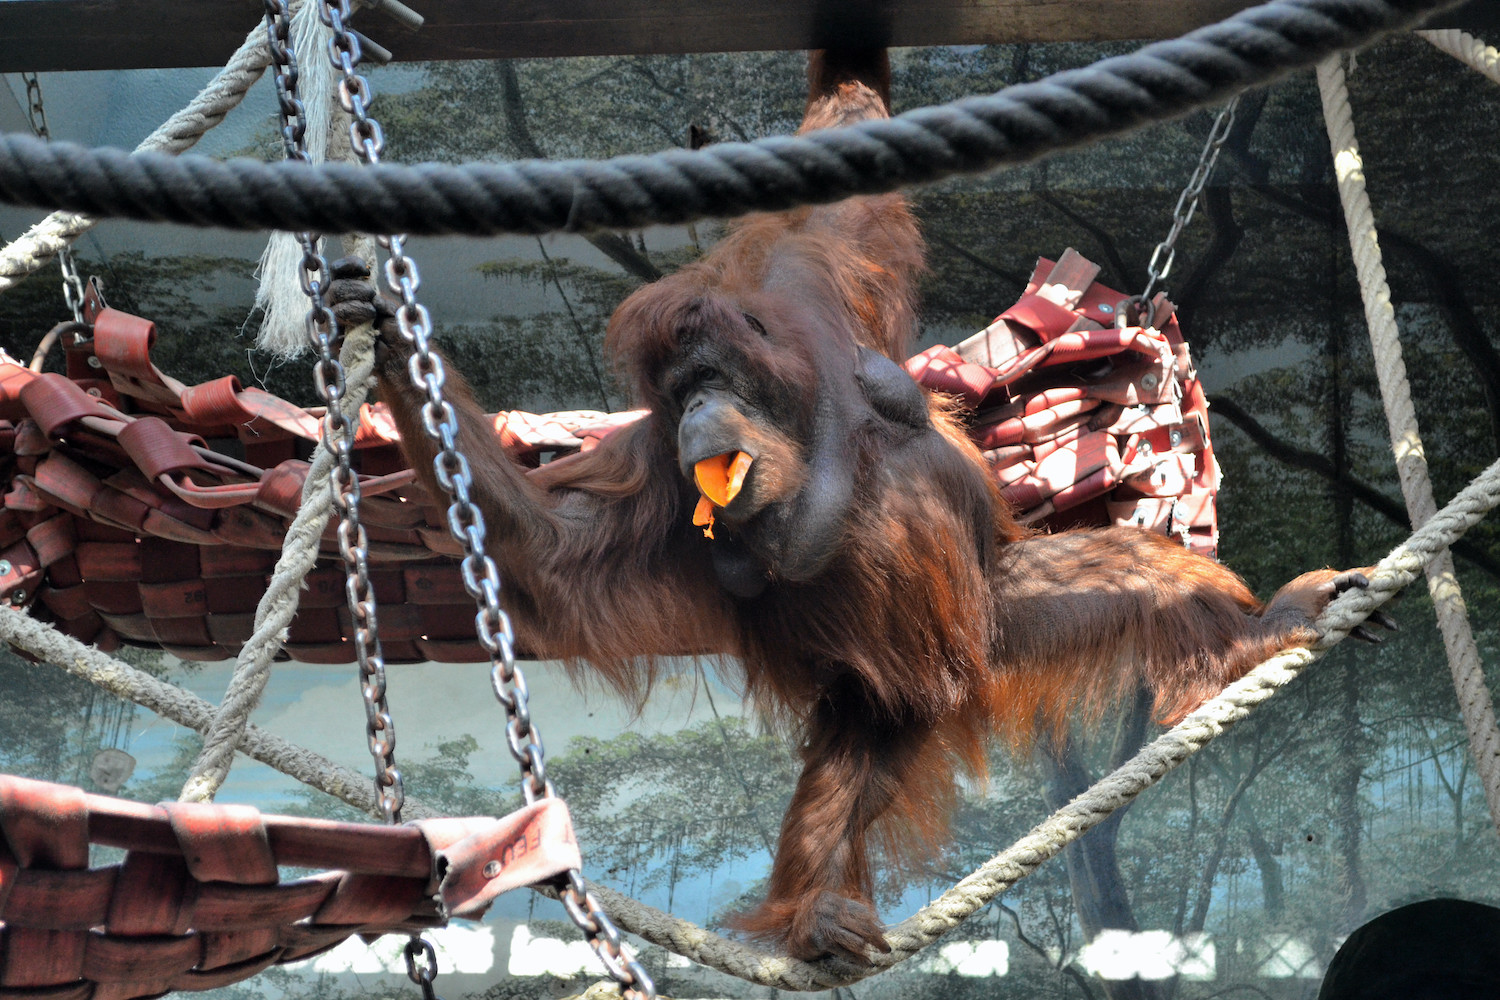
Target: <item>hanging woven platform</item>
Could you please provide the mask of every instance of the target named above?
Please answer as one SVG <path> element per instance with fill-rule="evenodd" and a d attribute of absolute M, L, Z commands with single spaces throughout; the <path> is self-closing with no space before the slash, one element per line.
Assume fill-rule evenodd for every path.
<path fill-rule="evenodd" d="M 1208 430 L 1207 403 L 1170 302 L 1159 294 L 1154 301 L 1154 327 L 1116 326 L 1124 295 L 1094 281 L 1101 269 L 1070 249 L 1056 262 L 1040 260 L 1021 299 L 984 330 L 953 348 L 935 346 L 910 359 L 905 367 L 924 387 L 962 397 L 975 411 L 970 434 L 992 466 L 1001 489 L 1023 522 L 1056 529 L 1079 525 L 1132 524 L 1180 538 L 1188 548 L 1214 558 L 1218 539 L 1215 502 L 1219 476 Z"/>
<path fill-rule="evenodd" d="M 9 484 L 0 512 L 0 594 L 75 637 L 109 650 L 123 643 L 159 647 L 187 660 L 232 659 L 251 634 L 255 609 L 298 505 L 321 415 L 227 377 L 188 387 L 161 372 L 150 361 L 154 325 L 114 309 L 92 314 L 90 327 L 66 336 L 66 374 L 36 374 L 8 357 L 0 359 L 0 473 Z M 457 571 L 457 548 L 438 508 L 416 483 L 399 450 L 394 424 L 381 406 L 366 408 L 356 446 L 374 588 L 381 607 L 382 642 L 387 662 L 488 662 L 474 636 L 474 608 Z M 322 537 L 325 558 L 309 576 L 284 656 L 310 663 L 352 663 L 342 567 L 332 524 Z M 498 416 L 499 440 L 520 460 L 534 463 L 541 452 L 586 449 L 610 430 L 639 416 L 585 411 L 537 417 L 519 413 Z"/>
<path fill-rule="evenodd" d="M 77 638 L 110 650 L 121 643 L 157 647 L 188 660 L 232 659 L 251 634 L 254 612 L 299 501 L 322 411 L 304 409 L 230 377 L 188 387 L 157 370 L 149 358 L 155 330 L 149 321 L 91 303 L 88 326 L 65 336 L 66 374 L 37 374 L 9 358 L 0 358 L 0 473 L 9 484 L 0 513 L 0 595 Z M 1057 265 L 1042 260 L 1023 297 L 989 327 L 954 348 L 934 347 L 908 361 L 907 368 L 925 387 L 962 396 L 976 410 L 972 431 L 1022 520 L 1056 528 L 1074 524 L 1132 523 L 1181 537 L 1190 547 L 1212 556 L 1216 546 L 1214 499 L 1218 475 L 1208 437 L 1206 405 L 1169 302 L 1158 297 L 1154 329 L 1113 325 L 1122 294 L 1093 282 L 1099 269 L 1070 250 Z M 366 408 L 355 447 L 386 661 L 472 662 L 489 660 L 474 638 L 474 608 L 462 585 L 443 513 L 405 468 L 390 415 L 379 404 Z M 309 663 L 352 663 L 343 574 L 332 525 L 322 540 L 327 560 L 310 574 L 283 655 Z M 513 411 L 494 418 L 499 442 L 523 464 L 588 448 L 641 413 L 579 411 L 539 416 Z"/>
<path fill-rule="evenodd" d="M 248 806 L 171 803 L 154 806 L 83 793 L 77 788 L 0 775 L 0 999 L 19 1000 L 127 1000 L 175 990 L 204 990 L 241 981 L 272 965 L 313 957 L 355 934 L 368 936 L 440 926 L 449 917 L 478 918 L 500 893 L 554 877 L 581 864 L 565 804 L 547 798 L 504 818 L 435 819 L 392 827 L 266 815 Z M 125 850 L 119 863 L 90 867 L 91 844 Z M 282 882 L 279 866 L 334 870 Z"/>

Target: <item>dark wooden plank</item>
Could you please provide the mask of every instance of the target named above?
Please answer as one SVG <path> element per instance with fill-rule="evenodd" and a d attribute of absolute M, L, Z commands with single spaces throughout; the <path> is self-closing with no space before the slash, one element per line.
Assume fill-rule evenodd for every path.
<path fill-rule="evenodd" d="M 842 0 L 567 0 L 409 0 L 428 20 L 421 32 L 408 32 L 379 10 L 360 14 L 358 26 L 402 61 L 798 49 L 853 42 L 899 46 L 917 45 L 1110 40 L 1173 37 L 1254 4 L 1249 0 Z M 0 72 L 221 65 L 259 19 L 262 4 L 253 0 L 0 0 Z M 1475 0 L 1441 19 L 1441 23 L 1481 32 L 1500 28 L 1500 2 Z"/>
<path fill-rule="evenodd" d="M 433 58 L 423 50 L 485 57 L 806 49 L 836 43 L 904 45 L 962 44 L 1123 38 L 1176 34 L 1251 5 L 1247 0 L 1189 0 L 1165 5 L 1156 0 L 881 0 L 877 2 L 833 4 L 792 0 L 641 0 L 631 5 L 595 0 L 537 4 L 533 11 L 522 11 L 520 5 L 488 6 L 449 2 L 435 8 L 419 36 L 391 39 L 407 58 Z"/>
<path fill-rule="evenodd" d="M 1173 36 L 1252 5 L 1252 0 L 920 0 L 643 0 L 409 0 L 428 20 L 420 32 L 408 32 L 380 11 L 361 12 L 356 24 L 402 60 L 429 60 L 796 49 L 853 41 L 896 46 L 1112 39 Z M 258 20 L 262 4 L 251 0 L 0 0 L 0 71 L 220 66 Z"/>

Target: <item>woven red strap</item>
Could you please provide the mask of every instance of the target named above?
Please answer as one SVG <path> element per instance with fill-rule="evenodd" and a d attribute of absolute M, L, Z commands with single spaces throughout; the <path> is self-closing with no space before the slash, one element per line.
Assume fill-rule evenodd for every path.
<path fill-rule="evenodd" d="M 27 382 L 20 390 L 20 399 L 29 414 L 34 416 L 43 434 L 49 438 L 55 436 L 76 419 L 105 412 L 100 400 L 92 396 L 64 376 L 53 373 L 44 373 Z"/>
<path fill-rule="evenodd" d="M 40 375 L 0 358 L 0 456 L 10 484 L 0 517 L 0 599 L 21 600 L 69 634 L 109 649 L 123 642 L 156 646 L 193 661 L 231 658 L 248 638 L 255 608 L 300 499 L 318 415 L 228 377 L 187 387 L 159 371 L 149 359 L 155 328 L 146 320 L 105 309 L 89 337 L 65 344 L 69 376 Z M 1080 523 L 1133 523 L 1172 533 L 1208 555 L 1216 548 L 1213 498 L 1219 475 L 1207 434 L 1207 408 L 1169 302 L 1157 299 L 1156 329 L 1118 328 L 1113 319 L 1123 295 L 1094 281 L 1099 269 L 1071 251 L 1057 265 L 1041 260 L 1019 304 L 956 348 L 934 347 L 909 360 L 906 368 L 928 388 L 965 399 L 974 412 L 972 433 L 1021 519 L 1057 527 Z M 378 406 L 365 412 L 354 453 L 362 473 L 363 508 L 387 661 L 479 662 L 488 658 L 472 632 L 473 608 L 452 560 L 461 553 L 440 511 L 415 483 L 397 448 L 394 421 Z M 285 650 L 304 663 L 346 663 L 353 657 L 334 537 L 330 532 Z M 577 452 L 644 414 L 579 412 L 497 415 L 497 439 L 529 464 L 542 452 Z"/>
<path fill-rule="evenodd" d="M 552 798 L 503 818 L 448 819 L 394 827 L 264 815 L 249 807 L 175 803 L 152 806 L 83 793 L 75 788 L 0 775 L 0 996 L 150 997 L 168 990 L 197 990 L 240 981 L 275 963 L 294 962 L 336 945 L 352 934 L 376 934 L 436 925 L 447 915 L 478 917 L 502 891 L 553 878 L 580 863 L 565 804 Z M 122 863 L 89 868 L 91 843 L 126 850 Z M 279 867 L 335 868 L 310 877 L 279 881 Z"/>
<path fill-rule="evenodd" d="M 1155 304 L 1155 328 L 1120 327 L 1114 322 L 1124 295 L 1095 281 L 1097 268 L 1071 250 L 1057 263 L 1040 261 L 1020 301 L 984 330 L 953 348 L 934 346 L 908 362 L 907 368 L 925 387 L 960 397 L 974 409 L 972 436 L 991 463 L 1001 490 L 1022 520 L 1063 527 L 1079 524 L 1131 523 L 1180 537 L 1191 548 L 1212 556 L 1217 548 L 1217 527 L 1213 512 L 1219 474 L 1207 432 L 1207 407 L 1170 303 L 1160 297 Z"/>
<path fill-rule="evenodd" d="M 148 479 L 153 480 L 163 475 L 188 469 L 206 469 L 207 464 L 192 448 L 190 438 L 172 429 L 163 419 L 148 416 L 137 419 L 121 427 L 116 440 L 136 466 Z"/>

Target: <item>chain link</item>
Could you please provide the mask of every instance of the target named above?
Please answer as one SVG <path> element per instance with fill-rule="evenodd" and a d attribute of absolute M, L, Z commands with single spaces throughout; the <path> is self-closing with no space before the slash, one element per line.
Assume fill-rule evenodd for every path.
<path fill-rule="evenodd" d="M 45 141 L 51 141 L 50 132 L 47 122 L 40 82 L 36 72 L 22 72 L 21 76 L 26 88 L 28 121 L 34 134 Z"/>
<path fill-rule="evenodd" d="M 431 316 L 416 296 L 422 280 L 416 262 L 404 253 L 404 235 L 380 236 L 379 241 L 390 253 L 383 270 L 386 284 L 399 301 L 395 316 L 401 336 L 415 348 L 407 367 L 414 386 L 426 394 L 422 415 L 424 428 L 439 448 L 433 462 L 436 479 L 451 500 L 447 515 L 450 531 L 465 551 L 460 567 L 465 587 L 476 603 L 476 635 L 491 657 L 491 686 L 506 715 L 506 743 L 521 771 L 521 793 L 528 804 L 555 794 L 545 772 L 545 753 L 540 734 L 530 716 L 528 686 L 515 660 L 513 624 L 500 605 L 501 583 L 497 566 L 487 552 L 485 522 L 473 496 L 473 482 L 468 462 L 458 446 L 458 416 L 443 394 L 446 381 L 443 359 L 433 350 Z M 350 138 L 355 151 L 365 163 L 378 164 L 384 151 L 383 131 L 369 112 L 371 88 L 359 71 L 360 42 L 348 26 L 350 0 L 323 0 L 319 15 L 332 32 L 328 53 L 343 76 L 339 84 L 340 104 L 351 117 Z M 652 978 L 623 944 L 618 930 L 575 870 L 569 872 L 561 896 L 570 917 L 585 934 L 608 971 L 632 1000 L 656 1000 Z M 416 966 L 408 945 L 409 970 Z"/>
<path fill-rule="evenodd" d="M 85 295 L 85 285 L 78 273 L 71 246 L 64 244 L 57 253 L 62 279 L 62 290 L 65 301 L 76 323 L 84 323 L 83 307 Z M 40 82 L 36 72 L 22 72 L 21 76 L 26 88 L 27 112 L 29 124 L 34 134 L 45 142 L 51 140 Z"/>
<path fill-rule="evenodd" d="M 342 75 L 339 84 L 339 104 L 352 117 L 349 129 L 351 146 L 364 162 L 371 165 L 379 163 L 385 147 L 382 128 L 368 113 L 371 91 L 367 81 L 357 70 L 362 54 L 359 37 L 347 25 L 351 12 L 350 0 L 324 0 L 320 10 L 320 19 L 333 32 L 328 44 L 328 54 L 334 66 Z"/>
<path fill-rule="evenodd" d="M 387 701 L 387 675 L 378 630 L 377 602 L 369 574 L 368 539 L 360 517 L 361 488 L 351 463 L 355 430 L 340 408 L 347 394 L 346 372 L 333 350 L 340 337 L 339 323 L 325 300 L 330 268 L 311 233 L 296 234 L 304 252 L 298 278 L 312 305 L 306 320 L 308 336 L 319 356 L 314 367 L 315 384 L 325 404 L 321 439 L 338 462 L 329 485 L 339 516 L 337 539 L 346 570 L 345 588 L 367 722 L 368 748 L 375 767 L 375 788 L 382 812 L 389 823 L 399 823 L 404 799 L 404 782 L 395 762 L 396 732 Z M 278 69 L 276 78 L 283 136 L 289 159 L 308 161 L 305 145 L 306 113 L 296 89 L 297 73 L 286 0 L 265 0 L 270 48 Z M 439 1000 L 434 985 L 438 970 L 434 946 L 419 934 L 412 934 L 404 950 L 408 975 L 421 989 L 425 1000 Z M 347 2 L 339 10 L 326 3 L 319 11 L 320 20 L 337 27 L 348 14 Z M 420 970 L 415 959 L 419 950 L 425 959 Z"/>
<path fill-rule="evenodd" d="M 305 146 L 306 118 L 305 107 L 299 96 L 299 75 L 297 57 L 291 39 L 291 14 L 287 0 L 264 0 L 265 22 L 269 50 L 275 71 L 274 80 L 279 105 L 280 129 L 286 159 L 290 161 L 310 162 Z M 304 282 L 304 291 L 310 291 Z"/>
<path fill-rule="evenodd" d="M 62 289 L 65 302 L 72 314 L 75 322 L 84 323 L 84 315 L 85 285 L 77 270 L 75 259 L 70 246 L 64 245 L 57 254 L 62 277 Z"/>
<path fill-rule="evenodd" d="M 619 930 L 610 919 L 596 897 L 588 891 L 580 872 L 575 868 L 567 873 L 567 880 L 560 897 L 572 921 L 588 935 L 590 944 L 611 976 L 625 987 L 624 997 L 642 1000 L 655 1000 L 656 994 L 654 984 L 644 967 L 623 944 Z"/>
<path fill-rule="evenodd" d="M 424 1000 L 440 1000 L 435 991 L 435 981 L 439 971 L 434 947 L 429 941 L 418 935 L 413 935 L 405 945 L 403 953 L 408 978 L 422 990 Z M 417 964 L 420 955 L 421 965 Z"/>
<path fill-rule="evenodd" d="M 1239 99 L 1237 95 L 1227 103 L 1216 118 L 1201 153 L 1199 161 L 1173 210 L 1173 223 L 1166 237 L 1156 245 L 1148 264 L 1148 280 L 1143 292 L 1126 300 L 1144 311 L 1142 326 L 1152 326 L 1155 309 L 1152 298 L 1158 287 L 1170 274 L 1176 258 L 1176 242 L 1193 219 L 1201 200 L 1202 192 L 1212 174 L 1221 151 L 1233 127 Z M 1122 309 L 1118 313 L 1123 317 L 1128 310 Z"/>
<path fill-rule="evenodd" d="M 312 304 L 306 318 L 306 333 L 317 355 L 313 377 L 325 407 L 322 423 L 322 442 L 337 462 L 329 486 L 338 514 L 337 541 L 346 570 L 345 591 L 353 628 L 353 639 L 367 721 L 368 748 L 374 763 L 376 793 L 383 816 L 391 823 L 399 823 L 404 802 L 403 778 L 395 762 L 396 732 L 386 699 L 387 677 L 378 633 L 377 606 L 368 566 L 368 539 L 360 515 L 361 487 L 351 464 L 354 429 L 340 407 L 347 394 L 346 374 L 333 349 L 340 336 L 338 321 L 325 301 L 330 267 L 320 248 L 320 239 L 305 231 L 296 235 L 302 250 L 298 281 Z M 266 29 L 274 67 L 282 134 L 289 160 L 308 162 L 305 146 L 305 108 L 297 93 L 296 55 L 291 40 L 291 16 L 287 0 L 264 0 Z"/>

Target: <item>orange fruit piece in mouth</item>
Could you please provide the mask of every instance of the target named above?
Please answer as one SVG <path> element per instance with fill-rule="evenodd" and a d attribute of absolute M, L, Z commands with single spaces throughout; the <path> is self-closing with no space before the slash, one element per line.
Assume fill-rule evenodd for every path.
<path fill-rule="evenodd" d="M 731 503 L 741 490 L 753 460 L 751 456 L 741 451 L 728 452 L 699 461 L 694 467 L 695 481 L 701 493 L 716 506 L 724 507 Z"/>
<path fill-rule="evenodd" d="M 710 539 L 714 538 L 712 527 L 714 519 L 713 511 L 715 505 L 705 496 L 701 496 L 694 512 L 692 522 L 695 526 L 704 527 L 704 536 Z"/>
<path fill-rule="evenodd" d="M 714 507 L 726 507 L 740 492 L 753 460 L 751 456 L 741 451 L 724 453 L 695 463 L 694 472 L 695 482 L 702 495 L 695 509 L 692 523 L 703 528 L 706 537 L 713 539 Z"/>

